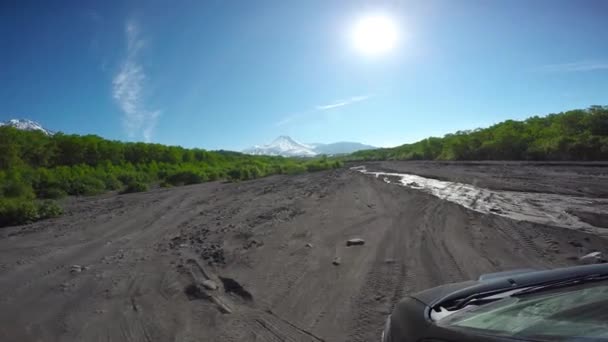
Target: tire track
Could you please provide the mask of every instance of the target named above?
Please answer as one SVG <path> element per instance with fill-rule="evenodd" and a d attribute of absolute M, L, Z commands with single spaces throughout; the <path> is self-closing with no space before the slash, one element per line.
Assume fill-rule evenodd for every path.
<path fill-rule="evenodd" d="M 347 341 L 359 342 L 376 340 L 380 335 L 385 320 L 387 316 L 406 290 L 408 274 L 399 253 L 405 242 L 403 238 L 405 230 L 401 225 L 401 220 L 397 220 L 386 230 L 385 235 L 377 249 L 376 257 L 372 264 L 372 268 L 365 278 L 364 284 L 355 300 L 352 311 L 356 313 Z"/>

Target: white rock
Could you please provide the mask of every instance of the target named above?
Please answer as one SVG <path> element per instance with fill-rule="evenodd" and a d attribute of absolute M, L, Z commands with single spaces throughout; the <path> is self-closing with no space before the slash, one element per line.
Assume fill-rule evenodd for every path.
<path fill-rule="evenodd" d="M 593 252 L 579 258 L 580 261 L 586 264 L 602 263 L 604 260 L 601 252 Z"/>
<path fill-rule="evenodd" d="M 205 280 L 201 283 L 206 289 L 211 290 L 217 290 L 218 286 L 214 281 L 210 280 Z"/>
<path fill-rule="evenodd" d="M 365 241 L 363 239 L 359 238 L 355 238 L 347 240 L 346 245 L 347 246 L 364 245 Z"/>

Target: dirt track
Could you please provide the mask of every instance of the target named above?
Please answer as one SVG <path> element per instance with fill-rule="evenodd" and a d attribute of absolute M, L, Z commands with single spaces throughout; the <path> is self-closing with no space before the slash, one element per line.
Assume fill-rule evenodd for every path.
<path fill-rule="evenodd" d="M 235 184 L 212 183 L 126 195 L 110 195 L 71 201 L 64 217 L 21 227 L 0 230 L 0 341 L 377 341 L 384 318 L 402 295 L 443 283 L 472 279 L 483 273 L 522 267 L 542 268 L 577 264 L 576 257 L 595 250 L 608 252 L 608 240 L 580 231 L 512 220 L 501 216 L 476 212 L 417 190 L 389 184 L 368 175 L 346 169 L 295 176 L 278 176 Z M 608 197 L 605 166 L 582 175 L 567 165 L 569 186 L 559 184 L 563 178 L 535 176 L 561 172 L 553 166 L 530 166 L 535 171 L 526 173 L 538 182 L 522 180 L 520 165 L 497 172 L 494 166 L 391 163 L 368 165 L 464 182 L 474 173 L 477 185 L 500 190 L 521 190 L 525 181 L 527 191 L 540 192 L 556 189 L 569 196 Z M 220 285 L 217 291 L 206 291 L 198 284 L 208 278 Z M 365 246 L 346 247 L 345 240 L 356 237 L 365 239 Z M 71 273 L 71 265 L 87 266 L 84 271 Z M 340 257 L 340 266 L 331 264 L 335 257 Z M 577 184 L 588 184 L 587 191 Z"/>

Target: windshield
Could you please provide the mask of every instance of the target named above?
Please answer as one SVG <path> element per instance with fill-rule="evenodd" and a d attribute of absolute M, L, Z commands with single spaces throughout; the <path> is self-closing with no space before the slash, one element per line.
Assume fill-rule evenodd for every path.
<path fill-rule="evenodd" d="M 492 303 L 476 307 L 472 306 L 459 312 L 453 314 L 439 321 L 440 325 L 469 328 L 496 334 L 519 337 L 530 337 L 550 341 L 560 338 L 603 338 L 608 339 L 608 314 L 604 307 L 608 304 L 608 285 L 604 282 L 600 284 L 581 286 L 531 295 L 509 297 Z"/>

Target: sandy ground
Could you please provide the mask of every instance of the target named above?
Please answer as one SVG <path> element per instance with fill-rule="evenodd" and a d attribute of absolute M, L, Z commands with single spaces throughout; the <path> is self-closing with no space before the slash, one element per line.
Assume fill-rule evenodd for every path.
<path fill-rule="evenodd" d="M 346 169 L 294 176 L 275 176 L 253 181 L 232 184 L 212 183 L 125 195 L 109 195 L 68 201 L 65 216 L 31 225 L 0 229 L 0 341 L 377 341 L 386 316 L 402 295 L 441 284 L 477 278 L 480 274 L 523 267 L 543 268 L 578 264 L 577 257 L 593 251 L 608 252 L 608 240 L 587 231 L 518 220 L 492 213 L 481 212 L 417 189 L 385 182 L 380 178 Z M 366 164 L 367 168 L 403 172 L 470 184 L 496 191 L 528 191 L 589 198 L 590 202 L 608 197 L 607 166 L 407 163 Z M 346 239 L 363 238 L 366 245 L 346 247 Z M 219 287 L 210 291 L 201 284 L 209 279 Z M 602 216 L 587 220 L 601 225 Z"/>

